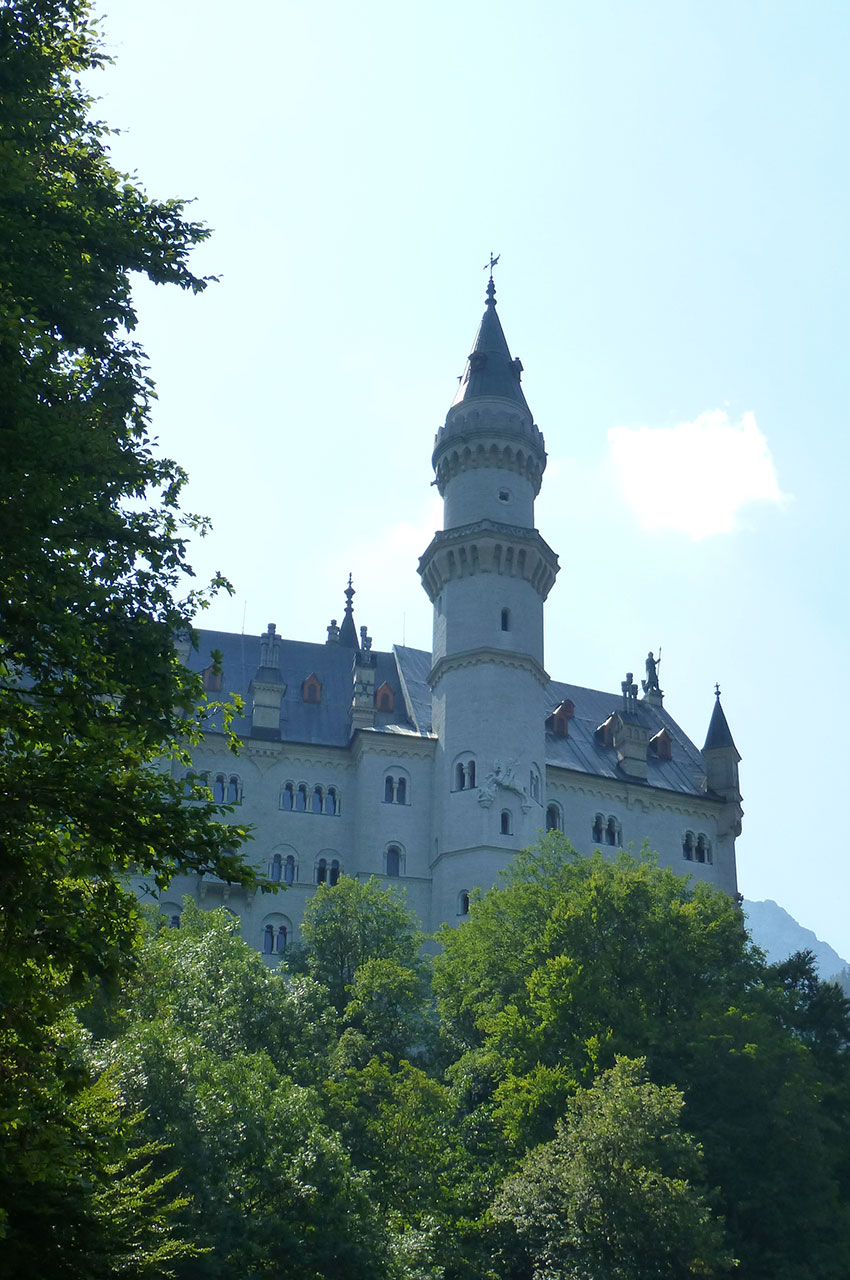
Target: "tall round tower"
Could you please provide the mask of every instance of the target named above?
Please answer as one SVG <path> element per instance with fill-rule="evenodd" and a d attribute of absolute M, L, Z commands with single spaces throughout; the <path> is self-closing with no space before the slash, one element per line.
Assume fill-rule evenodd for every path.
<path fill-rule="evenodd" d="M 533 421 L 520 384 L 521 362 L 511 357 L 498 316 L 491 275 L 485 311 L 455 399 L 436 438 L 432 461 L 444 507 L 444 524 L 420 560 L 419 572 L 434 609 L 433 664 L 430 676 L 434 730 L 439 740 L 434 775 L 432 874 L 432 915 L 438 921 L 465 914 L 470 890 L 490 885 L 515 852 L 534 842 L 545 823 L 545 689 L 548 679 L 543 666 L 543 604 L 558 572 L 557 557 L 534 528 L 534 503 L 546 464 L 545 440 Z"/>

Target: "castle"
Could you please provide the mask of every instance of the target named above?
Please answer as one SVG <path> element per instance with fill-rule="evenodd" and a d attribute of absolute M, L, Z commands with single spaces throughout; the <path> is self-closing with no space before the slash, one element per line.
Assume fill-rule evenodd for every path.
<path fill-rule="evenodd" d="M 203 673 L 205 689 L 240 692 L 246 708 L 235 724 L 242 750 L 234 757 L 219 725 L 194 753 L 194 773 L 255 832 L 245 854 L 287 891 L 274 896 L 247 893 L 209 876 L 176 878 L 160 906 L 176 926 L 185 892 L 210 907 L 224 904 L 241 918 L 244 939 L 274 960 L 294 938 L 314 886 L 346 875 L 401 886 L 427 932 L 467 915 L 473 890 L 491 886 L 516 852 L 536 842 L 542 830 L 561 829 L 581 853 L 649 843 L 663 865 L 736 894 L 735 840 L 742 827 L 737 752 L 717 693 L 703 751 L 699 751 L 665 710 L 654 655 L 648 655 L 641 693 L 631 672 L 612 693 L 551 679 L 544 666 L 544 603 L 558 575 L 558 558 L 534 527 L 534 504 L 547 462 L 544 441 L 524 397 L 519 359 L 512 359 L 499 319 L 491 274 L 483 317 L 454 400 L 435 441 L 432 462 L 444 508 L 444 524 L 420 558 L 419 573 L 434 610 L 432 653 L 397 645 L 389 652 L 374 650 L 365 627 L 356 628 L 350 578 L 341 625 L 332 620 L 323 643 L 283 639 L 272 623 L 261 637 L 201 630 L 198 650 L 184 649 L 183 659 Z"/>

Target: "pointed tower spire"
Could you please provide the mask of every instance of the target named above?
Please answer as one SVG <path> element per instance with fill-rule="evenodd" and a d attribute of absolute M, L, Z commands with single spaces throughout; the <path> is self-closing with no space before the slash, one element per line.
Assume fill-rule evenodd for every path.
<path fill-rule="evenodd" d="M 731 748 L 740 761 L 740 757 L 734 742 L 720 700 L 720 689 L 718 684 L 715 684 L 715 702 L 704 746 L 703 751 L 725 750 Z"/>
<path fill-rule="evenodd" d="M 518 403 L 529 413 L 528 406 L 519 382 L 523 364 L 517 359 L 512 359 L 496 309 L 495 284 L 491 273 L 487 286 L 486 307 L 452 407 L 483 396 L 512 400 Z"/>
<path fill-rule="evenodd" d="M 338 642 L 341 646 L 350 648 L 359 651 L 359 643 L 353 615 L 353 599 L 355 592 L 352 583 L 352 575 L 349 573 L 348 585 L 344 593 L 346 602 L 343 621 L 340 628 Z"/>

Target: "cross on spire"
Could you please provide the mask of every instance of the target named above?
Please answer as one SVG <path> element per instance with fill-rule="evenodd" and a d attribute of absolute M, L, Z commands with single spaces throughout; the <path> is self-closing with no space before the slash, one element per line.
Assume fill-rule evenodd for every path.
<path fill-rule="evenodd" d="M 493 269 L 498 263 L 501 255 L 493 255 L 491 250 L 488 263 L 484 265 L 483 270 L 489 270 L 490 279 L 492 280 L 493 276 Z"/>

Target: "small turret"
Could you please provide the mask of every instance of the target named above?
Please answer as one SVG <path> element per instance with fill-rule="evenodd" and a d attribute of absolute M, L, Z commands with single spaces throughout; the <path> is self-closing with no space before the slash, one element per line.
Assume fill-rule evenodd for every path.
<path fill-rule="evenodd" d="M 715 686 L 715 702 L 703 750 L 706 769 L 706 780 L 708 789 L 726 797 L 740 801 L 738 766 L 741 759 L 734 742 L 720 700 L 720 688 Z"/>
<path fill-rule="evenodd" d="M 280 670 L 280 639 L 276 633 L 276 625 L 269 622 L 267 630 L 260 638 L 260 664 L 248 689 L 252 698 L 251 727 L 252 736 L 279 741 L 281 705 L 286 689 Z"/>
<path fill-rule="evenodd" d="M 376 658 L 372 651 L 372 639 L 368 634 L 366 626 L 361 626 L 360 631 L 360 642 L 354 668 L 354 686 L 351 713 L 352 729 L 363 728 L 373 728 L 375 724 L 375 676 Z"/>

